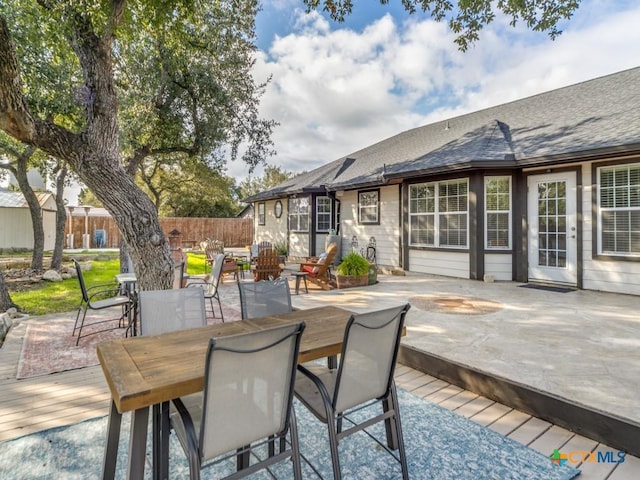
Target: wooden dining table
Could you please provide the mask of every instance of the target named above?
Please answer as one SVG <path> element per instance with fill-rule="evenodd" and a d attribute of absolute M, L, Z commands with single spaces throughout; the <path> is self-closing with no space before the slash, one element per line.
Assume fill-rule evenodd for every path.
<path fill-rule="evenodd" d="M 205 359 L 210 338 L 246 333 L 286 324 L 305 322 L 306 327 L 301 339 L 298 361 L 302 363 L 326 357 L 334 357 L 341 352 L 343 337 L 346 325 L 353 312 L 335 306 L 326 306 L 303 310 L 298 310 L 285 314 L 212 325 L 154 336 L 126 338 L 98 344 L 97 354 L 112 396 L 103 469 L 103 479 L 114 479 L 122 413 L 132 412 L 128 464 L 128 479 L 142 479 L 144 473 L 149 407 L 162 405 L 154 421 L 154 443 L 156 428 L 164 434 L 165 440 L 153 445 L 153 478 L 163 478 L 167 473 L 166 435 L 168 431 L 168 402 L 176 398 L 202 391 L 204 386 Z"/>

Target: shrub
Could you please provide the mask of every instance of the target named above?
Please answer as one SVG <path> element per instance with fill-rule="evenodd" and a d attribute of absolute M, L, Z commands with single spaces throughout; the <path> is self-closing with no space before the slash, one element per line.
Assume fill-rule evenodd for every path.
<path fill-rule="evenodd" d="M 338 266 L 336 270 L 338 275 L 347 276 L 356 276 L 367 275 L 369 271 L 369 262 L 363 257 L 357 253 L 352 252 L 342 258 L 342 262 Z"/>

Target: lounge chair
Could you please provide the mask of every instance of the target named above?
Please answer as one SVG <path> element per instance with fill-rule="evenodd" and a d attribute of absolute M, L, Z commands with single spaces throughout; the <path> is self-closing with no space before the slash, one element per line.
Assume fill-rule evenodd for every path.
<path fill-rule="evenodd" d="M 300 271 L 308 273 L 307 279 L 316 284 L 325 290 L 329 290 L 333 288 L 330 282 L 330 267 L 337 253 L 338 249 L 336 242 L 329 244 L 325 253 L 319 257 L 306 259 L 308 260 L 300 264 Z"/>

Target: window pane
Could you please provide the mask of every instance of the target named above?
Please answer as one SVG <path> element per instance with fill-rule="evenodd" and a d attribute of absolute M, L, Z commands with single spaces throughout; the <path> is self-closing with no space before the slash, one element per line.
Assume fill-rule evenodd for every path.
<path fill-rule="evenodd" d="M 412 215 L 410 219 L 411 234 L 410 243 L 416 245 L 433 245 L 435 233 L 434 224 L 435 217 L 432 215 Z"/>
<path fill-rule="evenodd" d="M 602 253 L 609 253 L 627 255 L 631 254 L 636 255 L 640 254 L 640 246 L 637 239 L 640 235 L 640 177 L 640 164 L 634 164 L 603 168 L 599 170 L 599 184 L 600 224 L 602 244 L 600 246 Z"/>
<path fill-rule="evenodd" d="M 359 223 L 377 223 L 379 218 L 378 215 L 378 191 L 372 191 L 370 192 L 358 192 L 359 205 L 358 203 L 359 211 Z"/>

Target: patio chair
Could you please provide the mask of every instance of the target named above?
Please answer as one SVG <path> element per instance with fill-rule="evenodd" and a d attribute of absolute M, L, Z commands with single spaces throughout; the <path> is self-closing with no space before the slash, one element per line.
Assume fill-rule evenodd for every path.
<path fill-rule="evenodd" d="M 222 322 L 224 322 L 224 316 L 218 291 L 221 280 L 225 255 L 221 253 L 214 256 L 212 266 L 212 272 L 204 278 L 189 277 L 187 280 L 187 287 L 198 287 L 203 290 L 204 298 L 209 300 L 211 307 L 212 316 L 216 318 L 213 300 L 215 299 L 219 306 Z"/>
<path fill-rule="evenodd" d="M 405 316 L 410 306 L 404 306 L 352 316 L 347 324 L 338 369 L 332 369 L 316 364 L 299 365 L 294 394 L 321 422 L 327 424 L 334 480 L 341 479 L 338 445 L 339 441 L 354 433 L 384 420 L 387 424 L 387 442 L 391 448 L 398 448 L 399 460 L 404 480 L 408 480 L 408 473 L 396 389 L 393 377 Z M 351 413 L 378 402 L 382 402 L 383 412 L 358 423 L 348 418 Z M 343 421 L 349 422 L 351 426 L 343 431 Z"/>
<path fill-rule="evenodd" d="M 237 457 L 237 473 L 225 478 L 242 478 L 291 457 L 293 468 L 293 478 L 302 479 L 297 430 L 292 402 L 299 345 L 304 323 L 299 323 L 238 335 L 211 339 L 206 357 L 205 370 L 204 392 L 172 400 L 171 423 L 178 439 L 188 458 L 191 479 L 199 479 L 201 467 L 213 465 L 233 457 Z M 251 451 L 268 443 L 271 454 L 251 464 Z M 282 447 L 277 454 L 271 447 L 279 439 Z M 290 449 L 284 443 L 288 433 Z"/>
<path fill-rule="evenodd" d="M 82 296 L 77 313 L 72 336 L 75 336 L 77 329 L 76 347 L 82 337 L 100 333 L 122 327 L 125 319 L 130 316 L 133 306 L 131 297 L 121 294 L 120 289 L 117 284 L 105 284 L 97 285 L 87 288 L 80 263 L 74 259 L 73 260 Z M 85 325 L 87 310 L 101 310 L 114 307 L 121 307 L 122 313 L 119 318 L 91 322 L 90 324 Z M 118 319 L 118 325 L 98 330 L 91 329 L 90 333 L 83 335 L 83 329 L 87 326 L 91 326 L 113 322 Z"/>
<path fill-rule="evenodd" d="M 308 261 L 300 263 L 300 272 L 308 272 L 307 279 L 325 290 L 331 290 L 333 287 L 330 283 L 330 267 L 333 262 L 338 251 L 337 243 L 330 243 L 325 253 L 319 257 L 310 257 Z"/>
<path fill-rule="evenodd" d="M 169 290 L 152 290 L 139 292 L 140 331 L 142 336 L 155 335 L 190 328 L 206 326 L 206 317 L 204 297 L 204 292 L 200 289 L 190 289 L 184 288 Z"/>
<path fill-rule="evenodd" d="M 224 244 L 222 241 L 207 239 L 204 243 L 205 259 L 205 273 L 206 271 L 206 266 L 209 265 L 213 268 L 213 262 L 215 257 L 220 254 L 224 254 Z"/>
<path fill-rule="evenodd" d="M 183 288 L 185 279 L 185 262 L 181 262 L 173 265 L 173 276 L 172 289 L 178 289 Z"/>
<path fill-rule="evenodd" d="M 158 335 L 192 328 L 206 326 L 206 316 L 203 290 L 197 289 L 179 288 L 181 289 L 141 291 L 139 295 L 140 332 L 142 336 Z M 169 424 L 169 402 L 153 405 L 153 421 L 157 428 L 153 428 L 153 450 L 159 453 L 162 449 L 160 443 L 168 441 Z M 154 468 L 162 472 L 168 472 L 168 458 L 161 458 L 162 466 L 154 464 Z"/>
<path fill-rule="evenodd" d="M 264 316 L 281 314 L 293 311 L 289 284 L 286 279 L 281 278 L 271 281 L 263 281 L 251 283 L 243 282 L 238 282 L 242 319 L 258 318 Z"/>
<path fill-rule="evenodd" d="M 280 264 L 278 252 L 272 248 L 260 248 L 253 267 L 254 273 L 254 281 L 271 280 L 279 278 L 282 270 Z"/>

